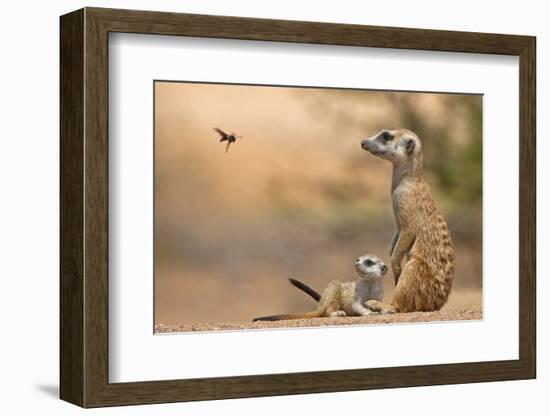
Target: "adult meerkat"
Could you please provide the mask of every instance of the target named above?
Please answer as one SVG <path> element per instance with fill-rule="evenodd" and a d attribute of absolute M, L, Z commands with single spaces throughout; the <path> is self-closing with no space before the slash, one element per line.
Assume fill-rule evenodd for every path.
<path fill-rule="evenodd" d="M 450 293 L 452 284 L 455 258 L 449 229 L 431 194 L 430 189 L 422 176 L 423 158 L 421 142 L 416 134 L 406 129 L 383 130 L 376 135 L 361 142 L 361 147 L 376 156 L 393 163 L 391 190 L 394 218 L 397 230 L 390 244 L 391 264 L 396 285 L 390 306 L 377 301 L 367 302 L 369 309 L 383 313 L 394 312 L 437 311 L 444 305 Z M 404 268 L 401 264 L 406 257 Z"/>
<path fill-rule="evenodd" d="M 301 314 L 292 314 L 268 316 L 256 318 L 252 321 L 271 321 L 325 317 L 350 316 L 365 316 L 375 313 L 364 306 L 365 302 L 372 299 L 381 300 L 383 296 L 383 290 L 382 277 L 388 272 L 388 267 L 376 256 L 367 254 L 358 258 L 354 265 L 354 270 L 359 280 L 352 282 L 346 282 L 332 281 L 324 291 L 320 298 L 318 293 L 301 282 L 292 279 L 291 283 L 319 301 L 318 308 L 314 311 Z"/>

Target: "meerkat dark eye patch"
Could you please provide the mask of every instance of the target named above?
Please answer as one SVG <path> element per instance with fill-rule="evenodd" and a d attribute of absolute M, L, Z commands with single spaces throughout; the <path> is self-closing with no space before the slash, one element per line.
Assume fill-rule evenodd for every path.
<path fill-rule="evenodd" d="M 389 141 L 393 140 L 394 136 L 389 132 L 387 131 L 385 131 L 379 135 L 380 139 L 385 143 L 389 142 Z"/>
<path fill-rule="evenodd" d="M 415 148 L 415 142 L 413 139 L 409 138 L 407 139 L 405 139 L 405 148 L 407 155 L 411 155 L 413 152 Z"/>

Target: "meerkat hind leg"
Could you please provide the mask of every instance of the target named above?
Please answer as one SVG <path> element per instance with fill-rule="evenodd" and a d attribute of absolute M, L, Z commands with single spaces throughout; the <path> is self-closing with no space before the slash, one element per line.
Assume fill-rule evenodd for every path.
<path fill-rule="evenodd" d="M 391 304 L 403 313 L 438 310 L 434 301 L 437 299 L 437 295 L 439 285 L 437 281 L 432 282 L 427 278 L 431 272 L 428 266 L 422 261 L 412 256 L 411 259 L 405 264 L 400 281 L 393 294 Z"/>
<path fill-rule="evenodd" d="M 346 312 L 342 310 L 338 310 L 331 312 L 329 315 L 329 317 L 343 317 L 347 316 Z"/>

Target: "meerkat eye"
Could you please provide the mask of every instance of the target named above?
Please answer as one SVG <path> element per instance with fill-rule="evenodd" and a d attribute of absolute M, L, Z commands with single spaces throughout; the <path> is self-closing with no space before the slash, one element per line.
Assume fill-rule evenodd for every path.
<path fill-rule="evenodd" d="M 366 265 L 364 266 L 370 267 L 374 265 L 374 261 L 370 259 L 366 259 L 368 260 L 365 260 L 364 264 Z"/>
<path fill-rule="evenodd" d="M 393 135 L 387 131 L 386 131 L 382 133 L 382 140 L 385 142 L 391 141 L 393 139 Z"/>

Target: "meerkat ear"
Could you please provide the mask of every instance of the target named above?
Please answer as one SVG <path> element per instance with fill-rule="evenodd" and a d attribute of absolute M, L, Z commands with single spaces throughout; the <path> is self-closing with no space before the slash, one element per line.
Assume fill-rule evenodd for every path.
<path fill-rule="evenodd" d="M 411 155 L 413 152 L 415 148 L 415 141 L 411 138 L 405 140 L 405 147 L 406 153 L 407 155 Z"/>

